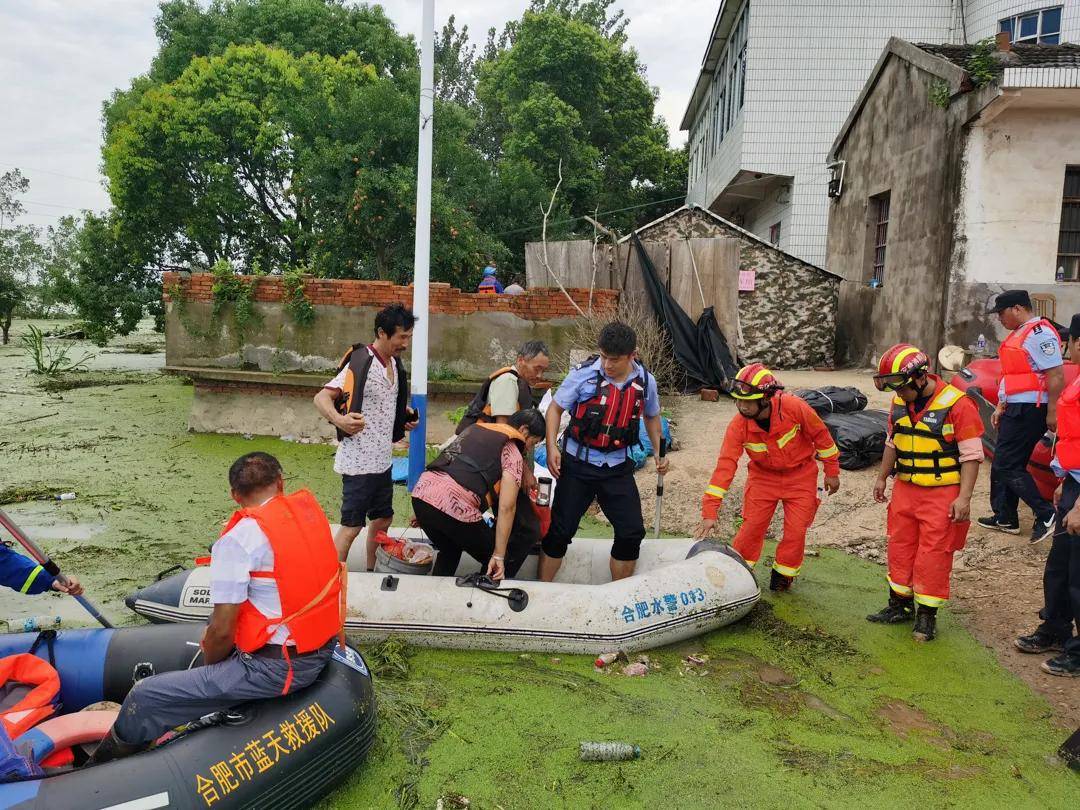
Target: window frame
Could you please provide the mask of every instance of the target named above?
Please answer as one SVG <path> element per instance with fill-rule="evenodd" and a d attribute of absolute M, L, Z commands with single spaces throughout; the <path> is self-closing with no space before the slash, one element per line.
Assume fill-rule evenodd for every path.
<path fill-rule="evenodd" d="M 870 281 L 873 286 L 880 286 L 884 284 L 884 276 L 887 258 L 888 237 L 891 209 L 891 189 L 870 197 L 872 216 L 869 221 L 871 226 L 870 243 Z"/>
<path fill-rule="evenodd" d="M 1068 206 L 1080 211 L 1080 165 L 1066 165 L 1064 174 L 1063 193 L 1058 232 L 1058 243 L 1055 264 L 1055 280 L 1057 281 L 1057 268 L 1065 268 L 1060 283 L 1073 283 L 1080 282 L 1080 252 L 1061 253 L 1062 245 L 1062 238 L 1065 233 L 1074 234 L 1080 239 L 1080 228 L 1065 230 L 1065 211 Z M 1070 177 L 1075 178 L 1077 196 L 1068 196 Z"/>
<path fill-rule="evenodd" d="M 782 229 L 782 219 L 769 227 L 769 241 L 771 245 L 779 247 Z"/>
<path fill-rule="evenodd" d="M 999 32 L 1008 32 L 1011 44 L 1060 44 L 1061 28 L 1064 5 L 1055 5 L 1014 14 L 999 20 Z M 1036 31 L 1034 35 L 1020 37 L 1021 20 L 1036 16 Z M 1058 11 L 1058 23 L 1057 30 L 1053 32 L 1046 31 L 1044 25 L 1046 12 Z M 1046 41 L 1052 37 L 1054 41 Z"/>

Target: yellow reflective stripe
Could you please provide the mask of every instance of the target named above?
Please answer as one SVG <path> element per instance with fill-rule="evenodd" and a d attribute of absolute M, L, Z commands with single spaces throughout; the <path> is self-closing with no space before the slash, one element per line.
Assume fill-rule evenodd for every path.
<path fill-rule="evenodd" d="M 924 606 L 937 608 L 942 606 L 947 602 L 946 598 L 938 597 L 915 593 L 914 597 L 916 603 Z"/>
<path fill-rule="evenodd" d="M 746 560 L 744 557 L 744 563 L 745 561 L 746 565 L 752 569 L 756 566 L 758 560 Z"/>
<path fill-rule="evenodd" d="M 897 355 L 892 364 L 892 373 L 899 373 L 904 360 L 909 357 L 919 352 L 919 349 L 913 347 L 909 347 Z"/>
<path fill-rule="evenodd" d="M 943 436 L 950 436 L 954 434 L 955 430 L 954 426 L 950 423 L 947 423 L 942 426 L 942 430 Z"/>
<path fill-rule="evenodd" d="M 704 494 L 719 498 L 722 498 L 726 495 L 727 491 L 726 489 L 713 485 L 708 485 Z"/>
<path fill-rule="evenodd" d="M 831 447 L 818 451 L 818 457 L 821 459 L 825 459 L 830 458 L 838 454 L 838 449 L 834 443 Z"/>
<path fill-rule="evenodd" d="M 43 566 L 39 564 L 33 569 L 31 571 L 19 592 L 24 594 L 28 592 L 29 589 L 39 573 L 43 570 Z"/>
<path fill-rule="evenodd" d="M 801 570 L 801 567 L 795 568 L 788 567 L 775 562 L 772 569 L 785 576 L 792 577 L 797 576 Z"/>
<path fill-rule="evenodd" d="M 752 443 L 748 442 L 743 445 L 746 449 L 751 450 L 758 452 L 767 452 L 767 444 L 763 443 Z"/>
<path fill-rule="evenodd" d="M 791 430 L 778 439 L 777 444 L 779 448 L 783 448 L 788 443 L 797 435 L 801 428 L 802 425 L 796 424 Z"/>
<path fill-rule="evenodd" d="M 763 368 L 755 374 L 750 383 L 752 386 L 757 386 L 762 379 L 771 373 L 768 368 Z"/>
<path fill-rule="evenodd" d="M 900 595 L 909 597 L 913 595 L 913 590 L 911 587 L 898 584 L 889 579 L 888 583 L 891 589 L 896 593 Z"/>

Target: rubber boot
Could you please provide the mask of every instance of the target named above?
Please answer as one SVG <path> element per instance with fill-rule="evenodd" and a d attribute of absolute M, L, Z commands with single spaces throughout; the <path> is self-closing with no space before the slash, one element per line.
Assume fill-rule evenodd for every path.
<path fill-rule="evenodd" d="M 795 578 L 782 574 L 774 569 L 772 569 L 770 579 L 770 590 L 779 592 L 790 590 Z"/>
<path fill-rule="evenodd" d="M 871 622 L 877 623 L 896 624 L 910 621 L 914 616 L 914 603 L 912 597 L 902 597 L 889 588 L 889 598 L 887 606 L 878 612 L 867 616 L 866 619 Z"/>
<path fill-rule="evenodd" d="M 936 635 L 936 615 L 937 609 L 923 605 L 919 605 L 916 613 L 915 622 L 915 626 L 913 632 L 913 639 L 918 642 L 925 642 L 933 640 Z"/>
<path fill-rule="evenodd" d="M 114 729 L 110 729 L 109 733 L 104 737 L 87 762 L 87 766 L 101 764 L 133 754 L 141 750 L 143 746 L 125 743 L 117 737 Z"/>

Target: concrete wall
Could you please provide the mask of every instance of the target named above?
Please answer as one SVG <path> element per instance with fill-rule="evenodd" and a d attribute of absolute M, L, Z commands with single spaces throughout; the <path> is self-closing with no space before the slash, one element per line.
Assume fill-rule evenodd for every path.
<path fill-rule="evenodd" d="M 838 156 L 847 162 L 842 196 L 830 203 L 827 267 L 846 278 L 841 288 L 837 341 L 838 360 L 845 363 L 866 364 L 896 342 L 912 342 L 934 354 L 942 344 L 954 218 L 959 192 L 964 130 L 976 93 L 965 95 L 944 110 L 930 103 L 927 90 L 936 77 L 893 55 L 887 63 Z M 883 286 L 877 289 L 867 286 L 872 274 L 876 207 L 870 199 L 887 191 L 891 194 Z"/>
<path fill-rule="evenodd" d="M 1080 311 L 1080 282 L 1055 283 L 1055 273 L 1065 168 L 1080 162 L 1080 90 L 1036 91 L 1024 90 L 1014 102 L 1005 97 L 986 110 L 991 115 L 997 106 L 1009 105 L 987 123 L 972 126 L 964 151 L 965 168 L 964 183 L 957 215 L 958 231 L 954 253 L 951 297 L 947 320 L 947 342 L 967 346 L 983 333 L 992 345 L 1006 336 L 995 317 L 984 315 L 987 302 L 1002 289 L 1023 288 L 1034 294 L 1053 296 L 1054 319 L 1067 325 L 1073 313 Z"/>
<path fill-rule="evenodd" d="M 244 280 L 254 286 L 255 320 L 240 332 L 231 303 L 214 315 L 213 278 L 207 274 L 183 275 L 168 272 L 163 280 L 166 306 L 166 370 L 192 378 L 196 389 L 188 426 L 195 431 L 287 436 L 310 442 L 331 439 L 334 432 L 316 413 L 310 399 L 333 376 L 342 355 L 352 343 L 371 340 L 375 313 L 392 302 L 411 303 L 412 289 L 379 282 L 310 279 L 304 289 L 317 314 L 309 327 L 298 326 L 283 302 L 285 292 L 279 276 Z M 429 382 L 428 442 L 442 442 L 454 429 L 445 414 L 469 401 L 479 384 L 492 370 L 512 360 L 518 347 L 527 340 L 545 340 L 552 352 L 554 378 L 570 355 L 569 335 L 578 313 L 561 292 L 539 289 L 520 296 L 484 296 L 461 292 L 443 284 L 432 284 L 430 300 L 431 317 L 429 351 L 432 375 L 451 372 L 462 380 Z M 593 290 L 593 306 L 600 311 L 615 309 L 619 294 L 613 290 Z M 569 290 L 578 306 L 587 307 L 588 290 Z"/>

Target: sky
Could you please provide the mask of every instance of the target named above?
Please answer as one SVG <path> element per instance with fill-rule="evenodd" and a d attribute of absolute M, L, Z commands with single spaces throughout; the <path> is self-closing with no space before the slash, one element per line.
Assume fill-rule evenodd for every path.
<path fill-rule="evenodd" d="M 50 226 L 61 216 L 86 209 L 101 210 L 109 205 L 100 174 L 101 106 L 113 91 L 147 70 L 158 47 L 153 28 L 158 0 L 0 0 L 0 174 L 18 166 L 32 183 L 23 200 L 28 212 L 20 223 Z M 667 121 L 673 145 L 682 145 L 686 134 L 677 130 L 695 80 L 718 5 L 717 0 L 624 0 L 619 5 L 630 19 L 627 37 L 647 67 L 648 82 L 660 89 L 657 111 Z M 489 26 L 500 28 L 508 18 L 520 16 L 526 0 L 436 0 L 436 28 L 453 12 L 459 25 L 468 25 L 472 39 L 482 46 Z M 421 0 L 388 0 L 380 4 L 402 32 L 419 36 Z"/>

